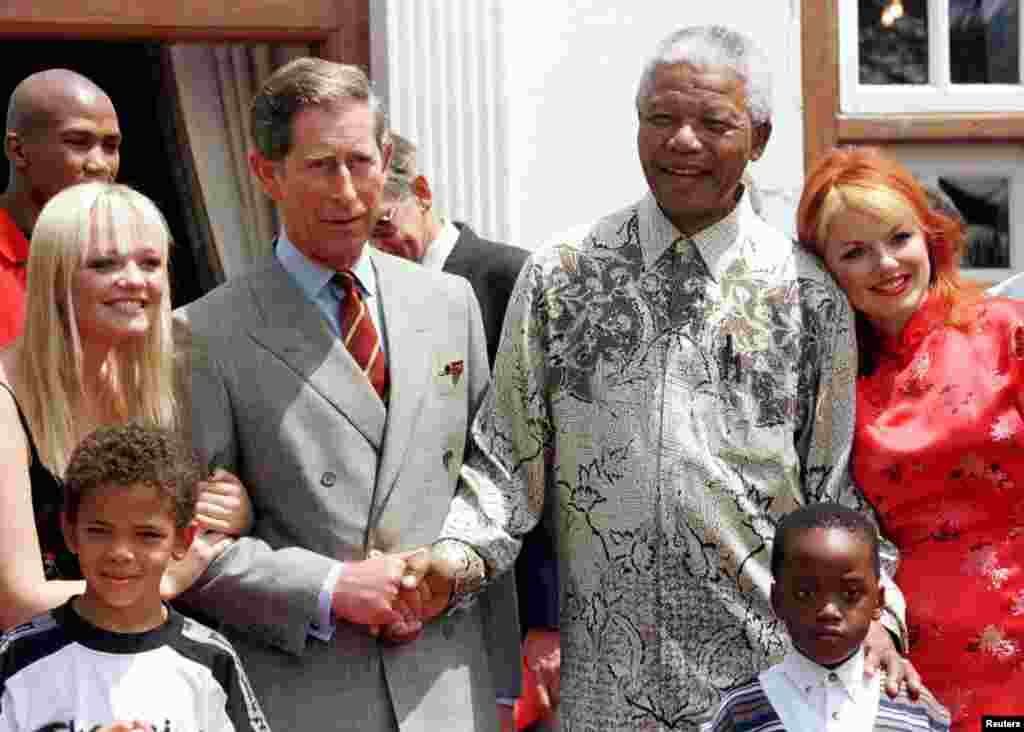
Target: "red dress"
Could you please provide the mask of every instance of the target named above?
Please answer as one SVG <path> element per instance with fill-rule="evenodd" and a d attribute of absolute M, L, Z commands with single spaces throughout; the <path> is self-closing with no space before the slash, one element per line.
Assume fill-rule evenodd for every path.
<path fill-rule="evenodd" d="M 1024 714 L 1024 422 L 1021 415 L 1024 378 L 1024 302 L 990 298 L 972 307 L 977 319 L 963 330 L 946 324 L 947 306 L 930 297 L 907 324 L 899 338 L 886 338 L 878 371 L 858 382 L 857 423 L 853 465 L 854 477 L 878 511 L 884 533 L 900 549 L 900 566 L 895 578 L 907 601 L 912 660 L 927 686 L 949 708 L 956 730 L 981 730 L 981 714 Z"/>

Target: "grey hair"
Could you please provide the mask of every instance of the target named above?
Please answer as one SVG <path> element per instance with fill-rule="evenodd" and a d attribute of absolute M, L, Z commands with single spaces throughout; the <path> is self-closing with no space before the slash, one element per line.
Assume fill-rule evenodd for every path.
<path fill-rule="evenodd" d="M 386 197 L 396 200 L 401 200 L 412 194 L 411 184 L 418 174 L 417 169 L 417 146 L 408 139 L 391 130 L 389 136 L 392 146 L 392 152 L 387 171 L 384 192 Z"/>
<path fill-rule="evenodd" d="M 295 59 L 279 68 L 263 83 L 253 99 L 250 110 L 252 143 L 262 156 L 273 161 L 282 160 L 291 149 L 292 120 L 301 109 L 310 106 L 330 106 L 346 101 L 353 100 L 366 103 L 374 115 L 376 143 L 382 150 L 387 141 L 387 120 L 383 105 L 364 71 L 357 66 L 341 64 L 313 57 Z"/>
<path fill-rule="evenodd" d="M 746 105 L 753 124 L 761 124 L 771 121 L 772 77 L 769 61 L 763 52 L 747 37 L 726 27 L 717 25 L 687 27 L 673 33 L 659 43 L 654 54 L 645 64 L 638 86 L 636 100 L 637 108 L 653 88 L 655 72 L 659 66 L 684 63 L 699 67 L 727 67 L 745 82 Z"/>

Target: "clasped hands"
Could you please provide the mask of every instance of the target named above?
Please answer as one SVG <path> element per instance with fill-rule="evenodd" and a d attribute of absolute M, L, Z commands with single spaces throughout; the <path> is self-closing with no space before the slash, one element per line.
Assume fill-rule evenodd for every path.
<path fill-rule="evenodd" d="M 213 561 L 231 544 L 235 537 L 246 534 L 250 531 L 253 521 L 253 509 L 247 491 L 237 476 L 222 468 L 216 468 L 207 479 L 199 483 L 194 523 L 198 529 L 186 554 L 182 557 L 175 557 L 166 570 L 161 582 L 161 593 L 164 599 L 172 599 L 191 586 Z"/>
<path fill-rule="evenodd" d="M 332 597 L 332 605 L 336 617 L 352 623 L 366 626 L 369 633 L 394 644 L 408 643 L 417 638 L 425 624 L 439 615 L 448 607 L 454 586 L 454 570 L 440 554 L 429 547 L 421 547 L 410 551 L 387 554 L 372 550 L 366 559 L 344 563 Z"/>

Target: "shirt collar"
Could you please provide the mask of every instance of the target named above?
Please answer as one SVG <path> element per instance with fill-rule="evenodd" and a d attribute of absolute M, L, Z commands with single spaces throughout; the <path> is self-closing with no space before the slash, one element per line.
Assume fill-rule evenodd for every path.
<path fill-rule="evenodd" d="M 945 299 L 928 292 L 897 337 L 886 333 L 880 333 L 880 349 L 883 354 L 894 356 L 905 356 L 914 351 L 924 338 L 930 333 L 946 323 L 951 309 L 949 302 Z"/>
<path fill-rule="evenodd" d="M 423 266 L 436 270 L 441 270 L 444 264 L 454 248 L 460 233 L 458 229 L 449 220 L 443 220 L 438 235 L 428 245 L 420 262 Z"/>
<path fill-rule="evenodd" d="M 804 693 L 809 688 L 813 690 L 838 682 L 851 700 L 857 702 L 868 687 L 864 677 L 864 651 L 862 646 L 849 659 L 836 668 L 829 669 L 811 660 L 796 650 L 789 651 L 780 666 L 782 673 Z"/>
<path fill-rule="evenodd" d="M 0 256 L 14 264 L 24 264 L 28 258 L 30 244 L 28 240 L 17 226 L 6 210 L 0 208 Z"/>
<path fill-rule="evenodd" d="M 282 227 L 275 249 L 275 255 L 283 268 L 294 280 L 310 300 L 315 300 L 321 291 L 330 284 L 334 271 L 312 260 L 295 246 L 288 237 L 286 232 Z M 377 293 L 375 274 L 369 253 L 370 247 L 364 245 L 361 253 L 351 270 L 361 290 L 364 297 L 372 297 Z"/>
<path fill-rule="evenodd" d="M 641 205 L 642 218 L 648 222 L 648 235 L 644 240 L 643 248 L 645 265 L 650 266 L 672 245 L 684 247 L 691 241 L 705 264 L 712 278 L 717 281 L 728 268 L 739 253 L 733 245 L 738 241 L 745 217 L 756 215 L 750 207 L 748 194 L 744 188 L 739 200 L 731 212 L 721 220 L 689 237 L 682 234 L 663 212 L 652 192 L 648 192 Z"/>

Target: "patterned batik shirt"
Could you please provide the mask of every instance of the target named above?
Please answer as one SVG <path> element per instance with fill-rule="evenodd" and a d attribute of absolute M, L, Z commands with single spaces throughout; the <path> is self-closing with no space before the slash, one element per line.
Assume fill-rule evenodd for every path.
<path fill-rule="evenodd" d="M 782 658 L 788 646 L 784 629 L 769 607 L 770 549 L 777 519 L 801 504 L 828 498 L 863 508 L 862 496 L 849 485 L 847 467 L 854 425 L 855 348 L 850 305 L 817 262 L 756 216 L 744 197 L 728 217 L 692 237 L 681 235 L 651 196 L 601 221 L 580 241 L 537 250 L 522 271 L 508 308 L 493 386 L 478 415 L 473 436 L 484 455 L 471 456 L 468 463 L 504 487 L 506 520 L 512 534 L 522 532 L 541 510 L 556 512 L 562 593 L 562 723 L 569 732 L 620 730 L 694 730 L 715 710 L 722 692 Z"/>

